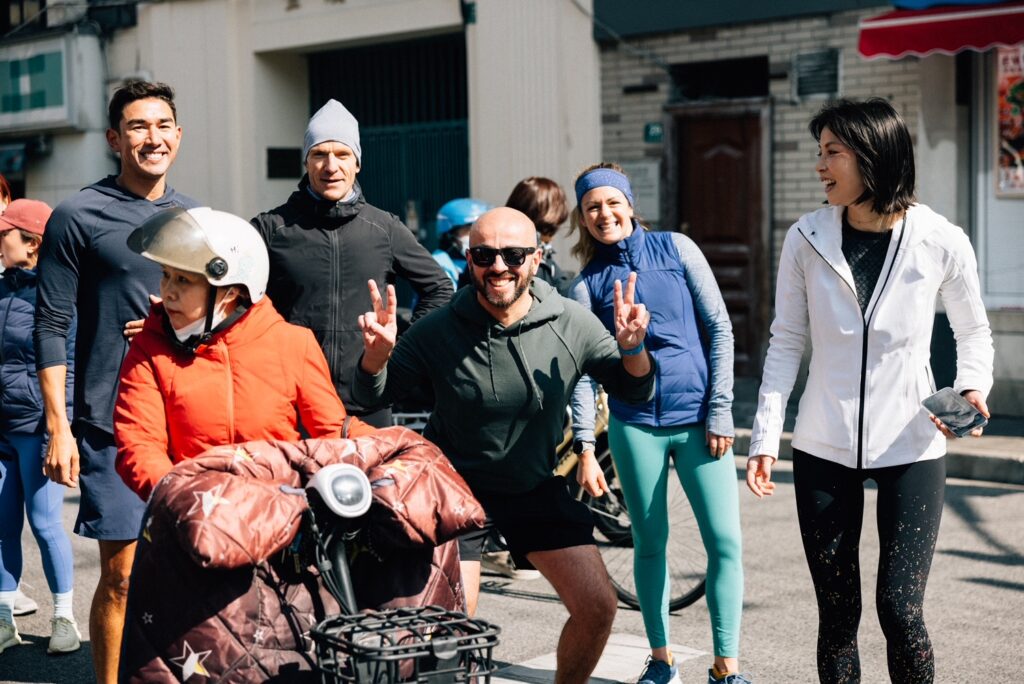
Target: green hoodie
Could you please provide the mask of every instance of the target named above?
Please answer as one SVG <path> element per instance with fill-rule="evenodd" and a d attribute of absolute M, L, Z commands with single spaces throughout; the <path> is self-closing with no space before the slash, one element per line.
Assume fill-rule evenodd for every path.
<path fill-rule="evenodd" d="M 385 369 L 373 377 L 356 366 L 353 390 L 355 399 L 368 407 L 399 400 L 411 389 L 426 382 L 432 386 L 436 404 L 424 434 L 441 448 L 476 493 L 521 493 L 533 489 L 553 474 L 556 447 L 562 438 L 567 404 L 579 378 L 587 373 L 601 383 L 609 394 L 627 402 L 644 403 L 652 398 L 654 387 L 654 371 L 642 378 L 633 377 L 624 370 L 615 340 L 591 312 L 558 294 L 547 283 L 534 279 L 530 288 L 534 301 L 527 315 L 506 329 L 479 304 L 474 287 L 460 289 L 449 304 L 422 318 L 400 338 Z"/>

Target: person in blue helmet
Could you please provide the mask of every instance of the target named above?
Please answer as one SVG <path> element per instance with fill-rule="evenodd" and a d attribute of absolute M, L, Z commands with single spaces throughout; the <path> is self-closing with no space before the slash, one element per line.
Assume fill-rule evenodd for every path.
<path fill-rule="evenodd" d="M 466 268 L 466 252 L 469 246 L 469 231 L 472 224 L 484 213 L 493 207 L 482 200 L 470 198 L 451 199 L 438 210 L 435 226 L 435 231 L 438 241 L 438 249 L 433 251 L 432 255 L 452 281 L 454 287 L 458 288 L 460 277 Z"/>

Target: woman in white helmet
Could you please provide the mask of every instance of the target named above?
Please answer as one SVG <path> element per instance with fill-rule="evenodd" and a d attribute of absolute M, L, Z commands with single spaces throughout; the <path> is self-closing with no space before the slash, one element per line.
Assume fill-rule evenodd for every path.
<path fill-rule="evenodd" d="M 346 420 L 346 411 L 336 394 L 323 353 L 310 330 L 287 323 L 264 294 L 270 265 L 263 241 L 251 224 L 234 215 L 206 208 L 173 208 L 154 215 L 128 237 L 129 248 L 162 266 L 161 302 L 155 304 L 123 363 L 114 417 L 118 474 L 145 501 L 157 483 L 177 462 L 197 456 L 213 446 L 256 440 L 295 440 L 304 437 L 340 437 L 344 428 L 350 437 L 373 432 L 373 428 L 355 419 Z"/>

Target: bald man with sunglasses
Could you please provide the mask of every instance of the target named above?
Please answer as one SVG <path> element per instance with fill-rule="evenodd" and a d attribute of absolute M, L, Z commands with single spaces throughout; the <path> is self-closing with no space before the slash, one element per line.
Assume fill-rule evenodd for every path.
<path fill-rule="evenodd" d="M 587 508 L 569 495 L 564 478 L 552 476 L 556 447 L 562 438 L 566 405 L 579 378 L 588 373 L 620 400 L 638 403 L 649 401 L 654 391 L 654 362 L 643 346 L 650 315 L 642 304 L 634 303 L 635 273 L 615 290 L 615 338 L 590 311 L 563 297 L 543 281 L 534 278 L 541 258 L 533 222 L 520 211 L 503 207 L 486 212 L 471 228 L 467 261 L 473 287 L 459 290 L 448 305 L 427 315 L 396 342 L 395 298 L 392 285 L 383 299 L 374 282 L 368 283 L 373 309 L 359 318 L 365 348 L 353 381 L 353 395 L 366 406 L 399 400 L 409 389 L 429 382 L 436 402 L 424 434 L 442 449 L 484 506 L 492 523 L 505 536 L 517 567 L 536 567 L 551 583 L 570 613 L 558 644 L 556 682 L 587 682 L 610 634 L 617 598 L 593 539 L 593 521 Z M 460 545 L 468 604 L 473 611 L 479 588 L 479 550 Z"/>

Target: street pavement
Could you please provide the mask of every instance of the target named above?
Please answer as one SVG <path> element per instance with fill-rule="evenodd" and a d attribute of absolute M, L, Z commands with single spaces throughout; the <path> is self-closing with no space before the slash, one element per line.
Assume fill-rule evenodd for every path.
<path fill-rule="evenodd" d="M 938 683 L 961 683 L 1024 680 L 1024 563 L 1024 486 L 952 479 L 948 481 L 946 506 L 926 601 L 926 615 L 936 654 Z M 797 529 L 790 464 L 782 460 L 776 470 L 777 494 L 769 500 L 756 500 L 742 488 L 741 501 L 746 582 L 742 639 L 742 666 L 759 682 L 799 683 L 816 681 L 815 663 L 816 608 Z M 504 667 L 520 666 L 499 675 L 507 681 L 552 682 L 553 656 L 566 614 L 545 580 L 515 582 L 487 575 L 478 615 L 503 627 L 495 657 Z M 25 585 L 42 606 L 39 613 L 17 619 L 27 645 L 0 653 L 0 682 L 92 682 L 87 623 L 88 606 L 98 573 L 96 543 L 73 537 L 76 577 L 75 612 L 86 640 L 78 653 L 57 657 L 45 655 L 51 607 L 34 540 L 26 528 L 22 541 L 26 552 Z M 873 608 L 874 570 L 877 560 L 873 490 L 868 490 L 862 541 L 862 575 L 865 601 L 860 637 L 864 684 L 887 681 L 884 643 Z M 703 599 L 671 617 L 671 637 L 683 661 L 682 684 L 703 684 L 712 657 L 707 605 Z M 635 681 L 646 655 L 639 612 L 621 607 L 615 619 L 613 640 L 603 654 L 594 682 Z M 71 491 L 65 499 L 65 522 L 70 530 L 78 497 Z"/>

